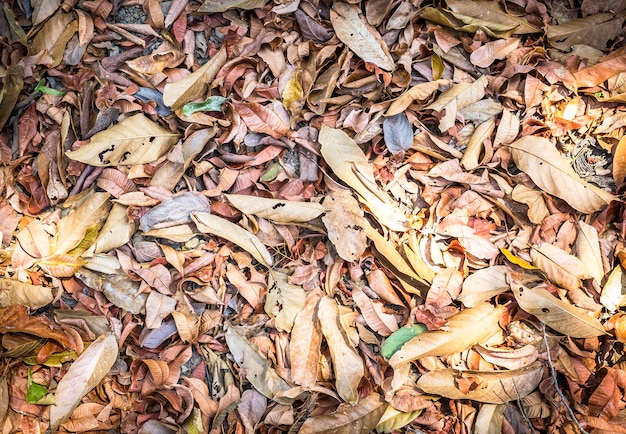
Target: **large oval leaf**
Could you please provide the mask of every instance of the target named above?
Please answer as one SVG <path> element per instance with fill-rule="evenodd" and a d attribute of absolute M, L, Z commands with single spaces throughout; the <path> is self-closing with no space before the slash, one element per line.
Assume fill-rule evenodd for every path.
<path fill-rule="evenodd" d="M 552 143 L 548 139 L 534 136 L 525 136 L 510 144 L 511 154 L 518 168 L 528 174 L 536 185 L 548 193 L 563 199 L 575 209 L 583 213 L 594 213 L 614 199 L 613 195 L 583 180 L 571 167 Z"/>
<path fill-rule="evenodd" d="M 113 334 L 107 333 L 97 338 L 79 357 L 71 366 L 59 383 L 55 392 L 56 405 L 52 406 L 50 412 L 50 424 L 53 432 L 69 417 L 85 395 L 95 387 L 107 374 L 115 362 L 119 351 L 117 341 Z"/>

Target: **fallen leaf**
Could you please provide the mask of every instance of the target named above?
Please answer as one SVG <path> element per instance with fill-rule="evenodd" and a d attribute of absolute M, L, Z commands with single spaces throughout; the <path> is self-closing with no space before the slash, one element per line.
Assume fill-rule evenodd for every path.
<path fill-rule="evenodd" d="M 589 315 L 587 311 L 560 300 L 541 287 L 529 288 L 519 284 L 512 284 L 511 287 L 518 303 L 523 310 L 530 314 L 534 315 L 548 326 L 560 333 L 575 338 L 584 338 L 601 336 L 606 334 L 603 326 L 597 319 Z"/>
<path fill-rule="evenodd" d="M 546 35 L 551 45 L 561 50 L 568 51 L 576 44 L 586 44 L 602 50 L 606 48 L 608 41 L 615 38 L 622 31 L 623 17 L 616 17 L 612 14 L 608 13 L 600 13 L 580 18 L 569 20 L 563 24 L 548 27 L 546 31 Z"/>
<path fill-rule="evenodd" d="M 506 145 L 512 142 L 517 136 L 519 132 L 520 126 L 520 121 L 519 117 L 505 108 L 502 112 L 502 116 L 499 123 L 493 145 L 497 146 L 501 144 L 505 144 Z"/>
<path fill-rule="evenodd" d="M 245 370 L 247 379 L 257 390 L 270 399 L 275 399 L 276 394 L 286 391 L 290 389 L 289 385 L 282 379 L 270 365 L 267 359 L 260 355 L 255 346 L 254 346 L 230 324 L 226 323 L 226 332 L 225 336 L 228 347 L 236 362 L 241 368 Z"/>
<path fill-rule="evenodd" d="M 89 346 L 70 367 L 58 384 L 54 396 L 57 403 L 50 408 L 50 424 L 52 431 L 56 430 L 72 413 L 86 394 L 99 384 L 108 373 L 117 359 L 119 349 L 114 334 L 108 333 L 99 337 L 93 342 Z"/>
<path fill-rule="evenodd" d="M 3 87 L 0 91 L 0 129 L 3 129 L 12 112 L 23 87 L 24 68 L 20 65 L 13 65 L 7 69 L 6 74 L 3 80 Z"/>
<path fill-rule="evenodd" d="M 550 280 L 568 290 L 574 290 L 579 288 L 581 284 L 580 280 L 588 277 L 585 266 L 577 257 L 570 255 L 559 247 L 545 243 L 539 246 L 531 246 L 530 255 L 535 265 L 540 269 L 545 272 Z"/>
<path fill-rule="evenodd" d="M 404 113 L 400 113 L 395 115 L 385 117 L 383 121 L 383 128 L 385 145 L 393 155 L 403 151 L 407 151 L 412 146 L 413 140 L 413 129 Z"/>
<path fill-rule="evenodd" d="M 340 404 L 336 411 L 328 415 L 310 417 L 306 419 L 297 434 L 368 434 L 372 432 L 385 411 L 387 405 L 378 393 L 373 393 L 354 404 L 350 404 L 344 403 Z"/>
<path fill-rule="evenodd" d="M 363 60 L 374 64 L 383 70 L 390 71 L 394 69 L 395 65 L 386 45 L 379 33 L 367 23 L 357 6 L 342 2 L 334 2 L 330 12 L 330 20 L 338 38 Z"/>
<path fill-rule="evenodd" d="M 232 9 L 240 9 L 249 10 L 263 7 L 269 0 L 205 0 L 200 6 L 197 11 L 201 13 L 212 13 L 223 12 Z"/>
<path fill-rule="evenodd" d="M 326 210 L 326 215 L 321 218 L 328 233 L 328 237 L 335 246 L 338 255 L 345 260 L 351 262 L 359 259 L 367 247 L 367 237 L 364 229 L 365 221 L 363 217 L 363 213 L 357 201 L 348 190 L 336 190 L 327 195 L 323 202 L 323 206 Z"/>
<path fill-rule="evenodd" d="M 615 312 L 620 307 L 626 305 L 626 276 L 625 276 L 621 265 L 617 265 L 610 273 L 603 287 L 600 299 L 601 304 L 607 308 L 609 312 Z"/>
<path fill-rule="evenodd" d="M 174 226 L 191 222 L 191 213 L 196 212 L 210 212 L 210 203 L 206 196 L 196 192 L 186 192 L 172 197 L 165 200 L 141 216 L 140 220 L 139 229 L 144 232 L 148 232 L 154 229 L 159 229 Z"/>
<path fill-rule="evenodd" d="M 531 365 L 517 370 L 503 371 L 460 371 L 452 369 L 442 369 L 429 372 L 421 376 L 417 382 L 417 386 L 425 392 L 453 399 L 465 399 L 487 403 L 500 404 L 519 399 L 531 393 L 539 384 L 543 377 L 544 365 L 540 362 L 536 362 Z M 476 388 L 465 393 L 458 388 L 457 383 L 462 379 L 467 379 L 476 384 Z"/>
<path fill-rule="evenodd" d="M 376 426 L 376 432 L 381 433 L 390 433 L 404 427 L 410 423 L 424 411 L 421 409 L 410 412 L 404 412 L 397 410 L 390 405 L 386 409 L 383 415 Z"/>
<path fill-rule="evenodd" d="M 272 257 L 267 249 L 255 235 L 240 227 L 220 217 L 203 212 L 192 212 L 191 217 L 200 232 L 216 235 L 228 240 L 241 247 L 248 252 L 260 263 L 270 268 L 273 263 Z"/>
<path fill-rule="evenodd" d="M 102 292 L 106 297 L 110 301 L 115 305 L 125 310 L 135 314 L 139 314 L 145 312 L 146 299 L 147 295 L 139 293 L 139 285 L 131 280 L 124 274 L 103 275 L 83 268 L 75 272 L 75 276 L 81 280 L 89 287 Z"/>
<path fill-rule="evenodd" d="M 502 265 L 497 265 L 477 270 L 466 278 L 463 283 L 461 292 L 457 298 L 467 307 L 472 308 L 477 306 L 497 295 L 509 290 L 509 285 L 506 279 L 507 267 Z"/>
<path fill-rule="evenodd" d="M 210 60 L 197 70 L 186 77 L 173 83 L 167 83 L 164 88 L 163 95 L 163 103 L 175 110 L 182 108 L 185 104 L 198 98 L 205 98 L 207 89 L 227 60 L 226 49 L 220 49 Z"/>
<path fill-rule="evenodd" d="M 273 111 L 269 106 L 265 106 L 254 102 L 243 102 L 233 101 L 232 105 L 243 120 L 250 131 L 266 134 L 278 139 L 289 134 L 289 127 L 278 114 Z"/>
<path fill-rule="evenodd" d="M 16 280 L 4 278 L 0 278 L 0 307 L 5 307 L 19 305 L 27 306 L 34 311 L 49 304 L 53 301 L 54 295 L 53 296 L 54 289 L 51 287 L 46 287 L 39 285 L 33 285 L 21 282 Z"/>
<path fill-rule="evenodd" d="M 392 116 L 403 112 L 415 101 L 423 101 L 427 99 L 438 90 L 441 85 L 449 84 L 449 81 L 445 79 L 436 80 L 418 84 L 412 87 L 403 93 L 395 100 L 392 103 L 385 114 L 387 116 Z"/>
<path fill-rule="evenodd" d="M 478 79 L 472 83 L 460 83 L 451 87 L 440 95 L 435 101 L 424 108 L 441 112 L 445 110 L 445 115 L 441 117 L 439 125 L 439 131 L 444 132 L 454 126 L 457 114 L 457 112 L 470 105 L 480 100 L 484 97 L 487 84 L 487 77 L 483 75 Z"/>
<path fill-rule="evenodd" d="M 481 68 L 486 68 L 491 65 L 494 61 L 503 59 L 514 50 L 518 47 L 520 40 L 516 38 L 509 38 L 507 39 L 499 39 L 494 41 L 488 42 L 472 52 L 470 56 L 470 61 L 475 65 Z"/>
<path fill-rule="evenodd" d="M 504 310 L 503 306 L 494 307 L 488 303 L 484 303 L 472 308 L 466 309 L 448 319 L 446 330 L 425 331 L 409 341 L 388 361 L 395 368 L 412 361 L 430 356 L 445 356 L 464 351 L 476 344 L 484 341 L 498 333 L 502 332 L 498 322 Z"/>
<path fill-rule="evenodd" d="M 424 324 L 418 323 L 419 324 L 414 324 L 410 327 L 406 326 L 400 328 L 392 333 L 385 341 L 381 349 L 381 355 L 387 359 L 391 358 L 397 351 L 401 349 L 403 345 L 415 337 L 427 330 L 427 328 Z"/>
<path fill-rule="evenodd" d="M 541 32 L 540 29 L 530 24 L 524 17 L 511 14 L 502 8 L 500 4 L 489 1 L 446 0 L 446 3 L 450 9 L 456 13 L 499 25 L 505 28 L 510 28 L 511 34 L 528 34 Z"/>
<path fill-rule="evenodd" d="M 483 432 L 486 434 L 495 434 L 501 432 L 504 418 L 504 413 L 507 405 L 502 404 L 483 404 L 480 409 L 476 417 L 475 425 L 474 425 L 477 432 Z"/>
<path fill-rule="evenodd" d="M 389 312 L 385 312 L 384 304 L 378 300 L 371 299 L 357 286 L 352 287 L 352 297 L 362 314 L 368 326 L 377 333 L 382 336 L 388 336 L 397 330 L 398 328 L 397 320 L 393 314 Z"/>
<path fill-rule="evenodd" d="M 306 294 L 304 290 L 301 286 L 290 284 L 288 281 L 288 275 L 281 272 L 272 270 L 269 275 L 268 288 L 264 309 L 267 314 L 274 318 L 277 329 L 289 332 L 292 330 L 296 317 L 305 307 Z"/>
<path fill-rule="evenodd" d="M 582 180 L 566 161 L 552 143 L 545 138 L 534 136 L 525 136 L 510 144 L 511 154 L 517 166 L 529 175 L 535 184 L 548 193 L 563 199 L 575 209 L 583 213 L 592 213 L 597 211 L 614 199 L 612 194 Z"/>
<path fill-rule="evenodd" d="M 344 401 L 355 404 L 358 400 L 358 386 L 364 374 L 364 366 L 363 361 L 351 343 L 348 336 L 341 323 L 339 313 L 339 308 L 336 301 L 324 295 L 319 302 L 317 315 L 320 322 L 323 335 L 327 342 L 331 355 L 335 377 L 335 383 L 338 394 Z"/>
<path fill-rule="evenodd" d="M 511 196 L 513 200 L 528 205 L 528 217 L 531 222 L 535 224 L 541 224 L 542 221 L 550 215 L 550 213 L 544 198 L 544 194 L 539 190 L 530 188 L 522 184 L 517 184 L 513 189 Z"/>
<path fill-rule="evenodd" d="M 598 233 L 595 227 L 587 224 L 582 221 L 578 221 L 578 232 L 574 247 L 576 255 L 583 265 L 586 272 L 585 274 L 594 278 L 598 284 L 601 284 L 605 275 Z"/>
<path fill-rule="evenodd" d="M 392 230 L 403 231 L 407 230 L 407 219 L 393 203 L 386 193 L 381 190 L 375 182 L 371 167 L 365 156 L 354 140 L 341 130 L 327 127 L 323 124 L 318 140 L 322 144 L 321 153 L 335 174 L 355 190 L 359 195 L 361 200 L 371 211 L 381 224 Z"/>
<path fill-rule="evenodd" d="M 74 151 L 65 152 L 70 159 L 96 166 L 110 166 L 143 164 L 153 162 L 165 154 L 178 140 L 178 134 L 160 126 L 141 114 L 136 114 L 105 130 L 95 134 L 89 143 Z"/>
<path fill-rule="evenodd" d="M 265 198 L 234 194 L 225 194 L 225 196 L 232 205 L 243 213 L 248 214 L 253 214 L 259 217 L 283 224 L 296 223 L 304 223 L 319 217 L 325 210 L 324 206 L 315 202 L 302 202 L 287 200 Z"/>
<path fill-rule="evenodd" d="M 318 370 L 318 366 L 321 356 L 321 348 L 322 336 L 321 329 L 317 315 L 317 308 L 321 296 L 319 292 L 312 291 L 306 296 L 305 305 L 295 318 L 291 334 L 290 350 L 291 366 L 291 375 L 294 382 L 300 385 L 306 390 L 315 386 Z"/>

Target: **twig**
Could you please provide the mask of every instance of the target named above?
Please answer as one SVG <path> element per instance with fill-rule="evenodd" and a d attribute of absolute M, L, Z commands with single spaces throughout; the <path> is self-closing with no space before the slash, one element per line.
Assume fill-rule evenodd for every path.
<path fill-rule="evenodd" d="M 551 359 L 550 350 L 545 327 L 545 323 L 542 323 L 542 331 L 544 343 L 546 347 L 547 355 L 547 359 L 551 375 L 556 391 L 560 398 L 563 404 L 567 409 L 571 419 L 573 420 L 581 434 L 590 434 L 584 429 L 583 429 L 575 415 L 574 411 L 572 409 L 568 404 L 562 392 L 559 387 L 554 366 Z"/>

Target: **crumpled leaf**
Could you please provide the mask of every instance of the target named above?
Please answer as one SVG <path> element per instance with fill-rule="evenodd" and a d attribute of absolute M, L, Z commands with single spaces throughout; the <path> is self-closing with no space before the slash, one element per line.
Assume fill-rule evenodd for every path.
<path fill-rule="evenodd" d="M 406 116 L 403 112 L 395 115 L 385 117 L 383 123 L 383 128 L 385 145 L 391 153 L 395 154 L 410 149 L 413 143 L 413 129 Z"/>
<path fill-rule="evenodd" d="M 46 338 L 54 340 L 67 349 L 72 349 L 82 351 L 82 342 L 74 342 L 73 338 L 64 332 L 62 327 L 56 323 L 54 323 L 44 316 L 30 316 L 27 307 L 22 305 L 14 305 L 0 308 L 0 334 L 11 333 L 24 333 L 42 338 Z"/>
<path fill-rule="evenodd" d="M 397 330 L 398 328 L 397 320 L 393 314 L 385 311 L 384 303 L 378 300 L 371 299 L 366 295 L 362 289 L 355 285 L 352 289 L 352 296 L 368 326 L 382 336 L 388 336 Z"/>
<path fill-rule="evenodd" d="M 95 166 L 110 166 L 143 164 L 153 162 L 165 154 L 178 140 L 178 134 L 160 126 L 152 121 L 142 114 L 136 114 L 105 130 L 94 135 L 89 143 L 74 151 L 69 151 L 65 154 L 71 159 Z"/>
<path fill-rule="evenodd" d="M 202 5 L 198 8 L 197 12 L 204 13 L 212 13 L 223 12 L 230 9 L 240 9 L 249 10 L 263 7 L 269 0 L 205 0 Z"/>
<path fill-rule="evenodd" d="M 99 337 L 93 342 L 89 346 L 70 367 L 58 384 L 54 396 L 57 404 L 52 406 L 50 412 L 50 424 L 52 431 L 56 430 L 71 414 L 81 401 L 83 397 L 97 385 L 107 374 L 117 359 L 119 349 L 115 336 L 110 332 Z"/>
<path fill-rule="evenodd" d="M 205 94 L 210 83 L 214 80 L 218 73 L 225 63 L 227 58 L 226 50 L 222 49 L 213 56 L 210 60 L 197 70 L 186 77 L 173 83 L 167 83 L 164 88 L 163 95 L 163 101 L 165 105 L 170 106 L 173 110 L 177 110 L 185 105 L 185 104 L 198 98 L 206 98 Z"/>
<path fill-rule="evenodd" d="M 545 272 L 550 280 L 568 290 L 574 290 L 580 287 L 580 280 L 588 277 L 585 266 L 577 257 L 570 255 L 559 247 L 545 243 L 539 246 L 532 246 L 530 254 L 534 264 L 540 269 Z"/>
<path fill-rule="evenodd" d="M 357 201 L 348 190 L 337 190 L 328 194 L 324 200 L 323 205 L 327 210 L 326 215 L 321 218 L 328 233 L 328 237 L 335 246 L 338 255 L 343 259 L 351 262 L 359 259 L 367 247 L 367 237 L 364 229 L 365 223 L 362 210 Z"/>
<path fill-rule="evenodd" d="M 187 192 L 172 197 L 162 202 L 143 215 L 140 219 L 139 229 L 144 232 L 148 232 L 154 229 L 159 229 L 178 225 L 191 222 L 191 213 L 196 212 L 210 212 L 210 203 L 206 196 L 196 192 Z"/>
<path fill-rule="evenodd" d="M 512 284 L 511 287 L 517 301 L 521 308 L 528 313 L 534 315 L 541 321 L 558 332 L 574 338 L 584 338 L 600 336 L 606 334 L 603 326 L 599 320 L 587 314 L 587 311 L 560 300 L 541 287 L 529 288 L 519 284 Z"/>
<path fill-rule="evenodd" d="M 408 228 L 406 217 L 391 200 L 388 195 L 379 188 L 375 181 L 372 169 L 363 152 L 354 141 L 344 131 L 323 125 L 319 135 L 318 141 L 322 144 L 321 153 L 324 158 L 335 174 L 350 186 L 359 194 L 359 198 L 371 211 L 381 224 L 394 231 L 404 231 Z"/>
<path fill-rule="evenodd" d="M 513 189 L 511 196 L 513 200 L 528 205 L 528 217 L 531 222 L 535 224 L 540 224 L 544 219 L 550 215 L 550 212 L 545 201 L 543 192 L 539 190 L 530 188 L 522 184 L 517 184 Z"/>
<path fill-rule="evenodd" d="M 343 2 L 335 2 L 332 6 L 330 14 L 331 23 L 339 39 L 345 44 L 356 54 L 365 61 L 373 63 L 380 68 L 387 71 L 391 71 L 395 68 L 395 64 L 389 53 L 387 46 L 378 32 L 368 24 L 360 12 L 359 7 Z"/>
<path fill-rule="evenodd" d="M 286 200 L 265 198 L 246 195 L 230 194 L 223 194 L 233 206 L 245 214 L 252 214 L 275 222 L 284 224 L 293 223 L 303 223 L 314 219 L 320 216 L 325 210 L 325 207 L 318 203 L 314 202 L 305 202 Z"/>
<path fill-rule="evenodd" d="M 519 399 L 531 393 L 539 384 L 543 377 L 544 365 L 538 361 L 531 365 L 517 370 L 501 371 L 460 371 L 453 369 L 442 369 L 429 372 L 421 376 L 417 382 L 417 386 L 425 392 L 445 397 L 451 399 L 466 399 L 481 402 L 499 404 Z M 458 383 L 462 380 L 468 381 L 475 386 L 465 393 L 458 388 Z"/>
<path fill-rule="evenodd" d="M 321 325 L 321 329 L 324 337 L 327 341 L 332 360 L 335 377 L 335 382 L 338 395 L 345 401 L 349 403 L 355 403 L 359 400 L 357 388 L 364 374 L 364 367 L 363 360 L 352 345 L 348 336 L 341 323 L 338 304 L 334 299 L 324 296 L 319 303 L 317 314 Z"/>
<path fill-rule="evenodd" d="M 565 51 L 570 51 L 573 45 L 584 44 L 589 45 L 601 50 L 605 49 L 608 41 L 618 36 L 622 31 L 622 25 L 624 21 L 624 17 L 616 17 L 610 13 L 600 13 L 580 18 L 570 20 L 562 24 L 547 27 L 546 35 L 551 45 L 558 49 Z"/>
<path fill-rule="evenodd" d="M 536 185 L 548 193 L 563 199 L 575 209 L 580 212 L 589 214 L 597 211 L 614 199 L 613 195 L 581 179 L 549 140 L 539 136 L 525 136 L 510 144 L 511 154 L 518 168 L 528 174 Z"/>
<path fill-rule="evenodd" d="M 387 405 L 379 394 L 373 393 L 353 405 L 345 403 L 340 404 L 336 411 L 327 415 L 310 417 L 306 419 L 297 434 L 368 434 L 372 432 L 385 411 Z"/>
<path fill-rule="evenodd" d="M 230 324 L 227 322 L 225 326 L 226 330 L 225 336 L 228 347 L 236 362 L 241 368 L 245 370 L 247 379 L 255 388 L 258 391 L 270 399 L 275 399 L 276 395 L 282 392 L 288 391 L 290 387 L 276 372 L 270 365 L 267 359 L 260 355 L 256 347 Z"/>
<path fill-rule="evenodd" d="M 230 222 L 220 217 L 204 212 L 192 212 L 191 217 L 200 232 L 216 235 L 233 242 L 247 251 L 258 261 L 269 268 L 273 263 L 272 256 L 262 242 L 254 235 L 241 227 Z"/>
<path fill-rule="evenodd" d="M 495 307 L 488 303 L 484 303 L 476 307 L 466 309 L 448 319 L 447 325 L 445 330 L 426 331 L 413 338 L 391 357 L 389 363 L 395 368 L 414 360 L 430 356 L 442 356 L 454 354 L 466 350 L 476 344 L 484 341 L 501 331 L 498 321 L 504 310 L 503 306 Z"/>
<path fill-rule="evenodd" d="M 268 288 L 264 309 L 267 314 L 274 318 L 276 326 L 279 330 L 291 332 L 296 316 L 305 308 L 306 293 L 302 287 L 288 282 L 288 275 L 277 271 L 271 270 L 269 275 Z"/>
<path fill-rule="evenodd" d="M 502 112 L 502 116 L 499 123 L 494 140 L 494 146 L 498 146 L 500 144 L 508 144 L 512 142 L 517 136 L 519 132 L 520 126 L 520 121 L 519 117 L 515 114 L 513 114 L 510 110 L 504 109 Z"/>

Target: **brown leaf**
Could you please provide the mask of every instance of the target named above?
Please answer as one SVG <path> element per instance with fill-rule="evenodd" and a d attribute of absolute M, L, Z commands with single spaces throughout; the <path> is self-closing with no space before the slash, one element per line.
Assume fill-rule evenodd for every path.
<path fill-rule="evenodd" d="M 491 65 L 494 61 L 503 59 L 514 50 L 518 47 L 520 40 L 516 38 L 510 38 L 506 39 L 499 39 L 494 41 L 488 42 L 484 45 L 473 51 L 470 56 L 470 61 L 475 65 L 481 68 L 486 68 Z"/>
<path fill-rule="evenodd" d="M 82 342 L 76 343 L 71 336 L 64 332 L 60 326 L 50 321 L 47 317 L 43 316 L 33 317 L 29 315 L 26 306 L 15 305 L 12 306 L 0 308 L 0 333 L 25 333 L 43 338 L 51 339 L 61 344 L 64 348 L 78 350 L 80 343 L 82 349 Z"/>
<path fill-rule="evenodd" d="M 307 296 L 304 307 L 296 317 L 294 323 L 291 335 L 290 349 L 291 367 L 291 374 L 293 381 L 297 384 L 302 385 L 305 390 L 315 386 L 321 354 L 321 347 L 322 335 L 318 317 L 317 316 L 317 309 L 320 298 L 319 292 L 311 291 Z"/>
<path fill-rule="evenodd" d="M 331 23 L 339 39 L 345 44 L 356 54 L 365 61 L 373 63 L 377 66 L 384 70 L 389 71 L 393 70 L 395 66 L 394 62 L 389 53 L 387 46 L 378 32 L 368 24 L 362 15 L 358 7 L 344 2 L 334 2 L 330 13 Z"/>
<path fill-rule="evenodd" d="M 322 219 L 328 233 L 329 238 L 337 250 L 337 254 L 344 260 L 351 262 L 359 259 L 367 247 L 367 238 L 364 230 L 365 222 L 363 217 L 363 213 L 356 199 L 346 190 L 338 190 L 330 193 L 324 200 L 323 205 L 327 211 L 325 215 Z"/>
<path fill-rule="evenodd" d="M 288 134 L 289 130 L 288 126 L 274 111 L 267 107 L 258 103 L 252 102 L 243 102 L 233 101 L 232 105 L 244 121 L 250 131 L 260 133 L 264 133 L 278 139 Z"/>
<path fill-rule="evenodd" d="M 569 51 L 573 45 L 582 44 L 590 45 L 599 49 L 605 49 L 608 41 L 615 38 L 622 31 L 622 25 L 624 21 L 623 17 L 614 17 L 614 15 L 609 13 L 600 13 L 581 18 L 569 20 L 563 24 L 547 27 L 546 34 L 548 40 L 554 47 L 565 51 Z"/>
<path fill-rule="evenodd" d="M 379 394 L 373 393 L 354 404 L 341 404 L 335 412 L 329 415 L 311 417 L 305 420 L 298 432 L 300 434 L 367 434 L 372 432 L 378 423 L 384 412 L 387 405 Z"/>
<path fill-rule="evenodd" d="M 482 402 L 498 404 L 516 400 L 528 395 L 539 385 L 544 373 L 544 365 L 540 362 L 536 362 L 526 367 L 517 370 L 505 371 L 459 371 L 452 369 L 442 369 L 429 372 L 421 376 L 417 382 L 417 386 L 425 392 L 442 396 L 452 399 L 467 399 Z M 473 388 L 466 392 L 459 390 L 458 385 L 463 380 L 468 380 L 473 383 Z"/>

